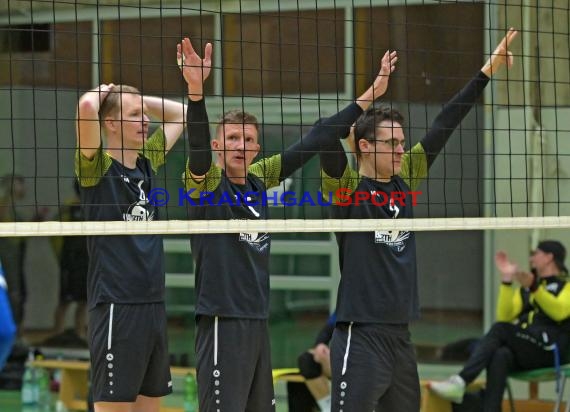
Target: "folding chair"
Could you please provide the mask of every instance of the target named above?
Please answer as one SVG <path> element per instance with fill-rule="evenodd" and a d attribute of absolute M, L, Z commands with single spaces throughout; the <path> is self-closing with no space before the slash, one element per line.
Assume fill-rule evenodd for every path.
<path fill-rule="evenodd" d="M 540 382 L 557 381 L 557 375 L 556 370 L 553 366 L 548 368 L 543 368 L 526 371 L 517 372 L 509 374 L 509 378 L 512 379 L 529 382 L 529 398 L 532 400 L 538 400 L 538 383 Z M 556 401 L 553 412 L 559 412 L 564 396 L 564 392 L 566 380 L 570 375 L 570 364 L 565 364 L 560 366 L 560 379 Z M 514 399 L 513 401 L 512 391 L 509 383 L 507 380 L 507 390 L 510 404 L 511 412 L 515 412 Z M 566 404 L 565 412 L 570 412 L 570 400 L 569 398 Z"/>

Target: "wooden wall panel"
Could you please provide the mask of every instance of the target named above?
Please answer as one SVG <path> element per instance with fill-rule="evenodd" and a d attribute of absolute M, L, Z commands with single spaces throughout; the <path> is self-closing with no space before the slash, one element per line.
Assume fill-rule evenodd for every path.
<path fill-rule="evenodd" d="M 344 90 L 344 48 L 345 43 L 343 10 L 323 9 L 316 11 L 308 11 L 254 14 L 227 14 L 222 16 L 223 22 L 222 42 L 223 54 L 224 95 L 231 96 L 273 94 L 301 94 L 334 93 Z"/>
<path fill-rule="evenodd" d="M 168 96 L 181 96 L 186 94 L 186 85 L 176 63 L 176 44 L 185 36 L 190 37 L 195 47 L 202 56 L 204 45 L 208 42 L 213 42 L 214 30 L 214 16 L 202 16 L 134 19 L 103 21 L 101 28 L 101 74 L 102 82 L 108 82 L 129 84 L 138 88 L 145 94 L 158 94 Z M 206 93 L 212 93 L 213 87 L 213 78 L 206 83 Z"/>
<path fill-rule="evenodd" d="M 387 49 L 397 50 L 399 57 L 398 67 L 391 82 L 388 98 L 413 102 L 445 102 L 483 65 L 483 28 L 484 12 L 483 5 L 479 3 L 470 4 L 460 3 L 456 4 L 420 5 L 416 6 L 365 7 L 355 9 L 355 70 L 357 74 L 357 90 L 361 91 L 370 84 L 373 75 L 378 72 L 379 63 L 382 56 Z"/>

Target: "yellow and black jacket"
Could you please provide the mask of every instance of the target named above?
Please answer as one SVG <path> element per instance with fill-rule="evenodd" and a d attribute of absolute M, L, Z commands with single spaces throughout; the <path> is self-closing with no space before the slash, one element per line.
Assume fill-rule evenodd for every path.
<path fill-rule="evenodd" d="M 529 330 L 543 341 L 543 334 L 547 335 L 549 342 L 557 342 L 563 353 L 567 352 L 568 344 L 570 340 L 570 286 L 568 276 L 551 276 L 543 278 L 539 278 L 537 283 L 531 288 L 514 288 L 508 284 L 502 284 L 500 288 L 497 307 L 497 320 L 501 322 L 511 322 L 519 325 L 523 328 Z"/>

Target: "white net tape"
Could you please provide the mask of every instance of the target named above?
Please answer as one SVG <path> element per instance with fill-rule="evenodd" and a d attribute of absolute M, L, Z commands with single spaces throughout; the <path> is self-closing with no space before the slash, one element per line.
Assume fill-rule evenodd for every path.
<path fill-rule="evenodd" d="M 136 222 L 106 221 L 98 222 L 59 222 L 55 221 L 41 222 L 16 222 L 0 223 L 0 237 L 39 236 L 113 235 L 149 235 L 153 234 L 178 235 L 204 233 L 229 233 L 252 232 L 289 233 L 346 232 L 395 231 L 407 230 L 412 231 L 445 231 L 536 229 L 559 229 L 570 228 L 570 216 L 550 216 L 548 217 L 476 218 L 443 218 L 439 219 L 427 218 L 405 219 L 369 219 L 365 220 L 349 219 L 306 219 L 266 220 L 233 220 L 187 221 L 179 220 Z"/>

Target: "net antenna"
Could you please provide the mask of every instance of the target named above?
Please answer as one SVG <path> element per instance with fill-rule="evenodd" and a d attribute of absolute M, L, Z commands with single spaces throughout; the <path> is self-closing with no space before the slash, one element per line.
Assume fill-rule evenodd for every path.
<path fill-rule="evenodd" d="M 544 216 L 544 194 L 543 190 L 544 182 L 544 172 L 543 155 L 547 149 L 546 141 L 547 137 L 546 132 L 543 128 L 541 110 L 542 106 L 539 77 L 539 57 L 540 51 L 538 45 L 532 37 L 534 32 L 529 28 L 533 26 L 532 20 L 531 9 L 527 3 L 523 9 L 524 26 L 530 29 L 524 31 L 523 40 L 523 52 L 524 72 L 528 76 L 528 80 L 524 82 L 525 86 L 524 90 L 525 96 L 524 100 L 530 105 L 525 108 L 527 123 L 526 127 L 529 155 L 529 177 L 530 185 L 529 189 L 530 211 L 530 217 Z M 541 236 L 541 227 L 535 227 L 530 233 L 530 241 L 531 247 L 537 245 Z"/>

